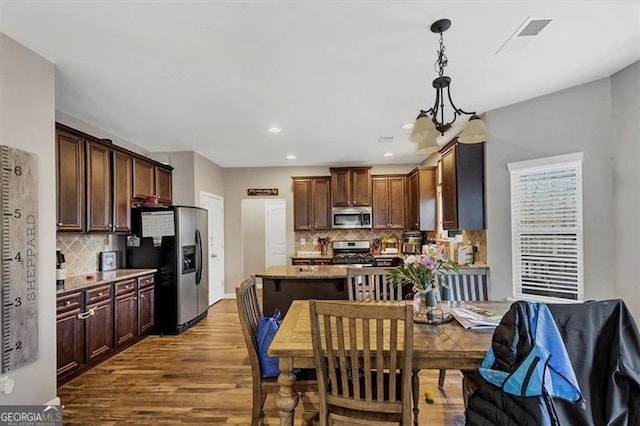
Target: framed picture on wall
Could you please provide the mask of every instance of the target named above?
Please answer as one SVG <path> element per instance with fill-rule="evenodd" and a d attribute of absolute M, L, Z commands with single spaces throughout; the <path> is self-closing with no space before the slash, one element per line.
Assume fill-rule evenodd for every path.
<path fill-rule="evenodd" d="M 99 260 L 99 270 L 104 272 L 105 271 L 111 271 L 117 269 L 117 251 L 106 251 L 100 253 Z"/>

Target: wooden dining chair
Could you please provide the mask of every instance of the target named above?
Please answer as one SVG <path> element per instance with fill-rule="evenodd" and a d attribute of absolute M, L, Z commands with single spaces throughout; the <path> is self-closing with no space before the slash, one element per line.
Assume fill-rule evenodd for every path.
<path fill-rule="evenodd" d="M 349 300 L 358 301 L 372 301 L 393 300 L 398 301 L 403 299 L 402 290 L 402 286 L 390 286 L 388 282 L 388 275 L 387 268 L 383 267 L 364 267 L 362 268 L 347 268 L 347 282 L 348 286 Z"/>
<path fill-rule="evenodd" d="M 449 273 L 444 275 L 446 285 L 451 289 L 452 301 L 486 301 L 490 300 L 489 293 L 489 279 L 488 270 L 483 268 L 464 268 L 462 271 Z M 439 372 L 438 387 L 442 390 L 446 377 L 446 370 L 442 368 Z M 463 382 L 463 392 L 466 392 L 466 384 Z"/>
<path fill-rule="evenodd" d="M 255 281 L 252 277 L 246 279 L 235 288 L 238 312 L 243 336 L 247 347 L 252 373 L 252 425 L 259 425 L 263 412 L 264 403 L 268 394 L 277 394 L 279 389 L 277 377 L 263 378 L 261 373 L 256 336 L 257 325 L 262 315 L 257 295 Z M 317 391 L 318 387 L 314 370 L 302 370 L 295 384 L 295 389 L 300 392 Z"/>
<path fill-rule="evenodd" d="M 406 302 L 377 302 L 365 303 L 341 301 L 320 301 L 310 300 L 310 312 L 312 339 L 320 400 L 320 425 L 411 425 L 411 391 L 413 333 L 412 306 Z"/>

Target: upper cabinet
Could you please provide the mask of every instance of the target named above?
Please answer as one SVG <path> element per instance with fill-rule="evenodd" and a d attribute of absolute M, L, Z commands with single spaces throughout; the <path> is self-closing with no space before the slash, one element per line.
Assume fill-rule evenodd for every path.
<path fill-rule="evenodd" d="M 113 231 L 118 232 L 129 232 L 131 229 L 131 209 L 132 187 L 132 165 L 133 159 L 129 154 L 118 151 L 113 151 Z"/>
<path fill-rule="evenodd" d="M 443 229 L 453 229 L 476 230 L 484 229 L 485 225 L 484 212 L 484 143 L 476 144 L 461 144 L 455 139 L 441 150 L 441 180 Z"/>
<path fill-rule="evenodd" d="M 102 144 L 91 142 L 86 142 L 86 179 L 87 185 L 86 189 L 87 209 L 87 232 L 112 232 L 113 205 L 112 195 L 111 164 L 111 149 Z"/>
<path fill-rule="evenodd" d="M 141 156 L 137 154 L 63 125 L 56 123 L 56 139 L 57 231 L 74 232 L 130 232 L 132 201 L 144 201 L 145 197 L 157 195 L 159 203 L 170 204 L 172 199 L 172 168 Z"/>
<path fill-rule="evenodd" d="M 334 207 L 364 206 L 371 206 L 372 194 L 371 167 L 360 167 L 358 168 L 330 168 L 331 176 L 332 198 Z"/>
<path fill-rule="evenodd" d="M 327 230 L 331 228 L 331 177 L 293 177 L 294 217 L 294 230 L 298 231 L 319 230 Z"/>
<path fill-rule="evenodd" d="M 406 177 L 403 175 L 389 175 L 387 176 L 372 176 L 372 183 L 373 212 L 372 224 L 374 229 L 404 229 L 405 225 L 405 195 Z"/>
<path fill-rule="evenodd" d="M 84 228 L 85 197 L 84 146 L 84 140 L 78 136 L 60 129 L 56 129 L 56 172 L 57 202 L 56 215 L 57 231 L 83 232 Z"/>
<path fill-rule="evenodd" d="M 415 169 L 409 173 L 407 180 L 407 216 L 406 227 L 412 230 L 416 230 L 427 231 L 436 230 L 437 223 L 436 218 L 436 199 L 437 195 L 436 186 L 436 167 L 421 167 Z"/>
<path fill-rule="evenodd" d="M 172 198 L 172 172 L 170 168 L 160 166 L 142 158 L 134 157 L 133 162 L 133 200 L 141 202 L 147 197 L 156 196 L 160 204 L 171 204 Z"/>

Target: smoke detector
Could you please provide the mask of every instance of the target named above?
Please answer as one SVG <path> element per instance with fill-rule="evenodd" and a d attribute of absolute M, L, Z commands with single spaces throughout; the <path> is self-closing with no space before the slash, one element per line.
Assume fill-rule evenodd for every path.
<path fill-rule="evenodd" d="M 535 18 L 529 17 L 524 22 L 514 33 L 498 50 L 495 54 L 510 54 L 518 52 L 522 50 L 537 36 L 553 21 L 553 18 Z"/>

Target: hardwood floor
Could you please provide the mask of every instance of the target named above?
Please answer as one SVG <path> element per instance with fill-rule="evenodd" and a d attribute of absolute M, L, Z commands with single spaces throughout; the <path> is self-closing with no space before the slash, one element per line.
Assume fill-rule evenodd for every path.
<path fill-rule="evenodd" d="M 251 378 L 248 357 L 240 329 L 235 300 L 222 300 L 210 308 L 208 317 L 179 336 L 151 336 L 58 388 L 58 395 L 63 403 L 64 425 L 117 425 L 121 424 L 154 425 L 160 424 L 249 425 L 251 418 Z M 423 394 L 420 403 L 420 425 L 464 425 L 463 404 L 461 390 L 461 373 L 448 370 L 444 391 L 437 389 L 438 370 L 422 371 L 420 375 L 420 391 L 432 390 L 435 403 L 426 405 Z M 279 420 L 274 397 L 269 395 L 265 404 L 265 425 L 278 425 Z M 303 412 L 300 403 L 296 412 L 296 424 L 300 424 Z M 309 400 L 314 404 L 317 400 L 316 394 L 308 394 Z"/>

